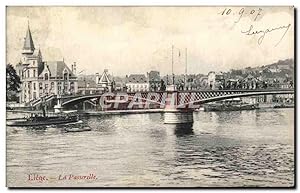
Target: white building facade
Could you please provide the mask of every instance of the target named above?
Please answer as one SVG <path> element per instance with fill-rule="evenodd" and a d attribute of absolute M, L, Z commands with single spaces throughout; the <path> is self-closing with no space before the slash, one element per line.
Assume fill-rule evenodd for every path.
<path fill-rule="evenodd" d="M 144 92 L 149 91 L 149 82 L 145 75 L 143 74 L 131 74 L 130 76 L 126 77 L 126 84 L 127 92 Z"/>

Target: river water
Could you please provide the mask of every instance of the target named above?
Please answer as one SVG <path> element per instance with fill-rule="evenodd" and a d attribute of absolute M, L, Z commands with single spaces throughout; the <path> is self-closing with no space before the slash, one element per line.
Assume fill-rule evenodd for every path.
<path fill-rule="evenodd" d="M 293 186 L 294 182 L 294 109 L 259 109 L 261 110 L 234 112 L 194 112 L 194 124 L 190 126 L 169 125 L 163 124 L 163 114 L 158 113 L 152 114 L 106 115 L 83 119 L 84 123 L 91 127 L 93 131 L 74 133 L 65 133 L 63 128 L 53 126 L 40 129 L 7 127 L 7 185 L 11 187 L 20 186 L 56 186 L 137 187 L 226 187 L 257 186 L 264 187 Z M 29 180 L 29 173 L 44 176 L 46 180 Z M 90 176 L 96 176 L 91 179 L 78 179 L 73 176 Z M 7 113 L 8 118 L 19 115 Z"/>

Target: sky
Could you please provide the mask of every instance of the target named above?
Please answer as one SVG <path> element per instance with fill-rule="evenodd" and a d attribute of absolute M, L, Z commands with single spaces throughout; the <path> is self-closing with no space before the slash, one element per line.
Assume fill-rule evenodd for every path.
<path fill-rule="evenodd" d="M 34 42 L 36 48 L 40 48 L 45 61 L 52 61 L 63 60 L 70 66 L 73 62 L 77 63 L 78 71 L 85 70 L 81 73 L 90 74 L 100 73 L 107 68 L 110 74 L 122 76 L 135 73 L 144 74 L 152 70 L 158 70 L 163 75 L 172 73 L 172 45 L 174 46 L 173 53 L 173 69 L 175 74 L 184 74 L 187 65 L 187 73 L 192 74 L 199 73 L 206 74 L 211 71 L 227 71 L 231 69 L 236 69 L 259 66 L 294 57 L 294 7 L 288 7 L 46 7 L 12 7 L 8 6 L 6 12 L 7 16 L 6 31 L 7 57 L 5 62 L 15 64 L 20 61 L 22 48 L 27 29 L 28 21 L 31 30 Z"/>

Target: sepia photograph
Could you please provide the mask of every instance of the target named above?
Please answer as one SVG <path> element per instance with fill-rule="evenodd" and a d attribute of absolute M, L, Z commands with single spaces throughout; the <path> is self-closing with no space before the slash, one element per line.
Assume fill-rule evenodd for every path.
<path fill-rule="evenodd" d="M 10 188 L 71 187 L 118 188 L 295 188 L 295 131 L 295 81 L 296 77 L 295 46 L 295 6 L 6 6 L 6 54 L 6 186 Z"/>

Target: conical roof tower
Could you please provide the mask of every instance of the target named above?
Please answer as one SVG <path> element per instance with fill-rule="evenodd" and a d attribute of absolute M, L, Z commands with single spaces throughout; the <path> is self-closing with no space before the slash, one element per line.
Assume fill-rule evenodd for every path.
<path fill-rule="evenodd" d="M 35 49 L 31 33 L 29 25 L 29 24 L 28 22 L 28 27 L 25 39 L 23 48 L 23 52 L 21 53 L 26 54 L 33 54 L 33 53 Z"/>

